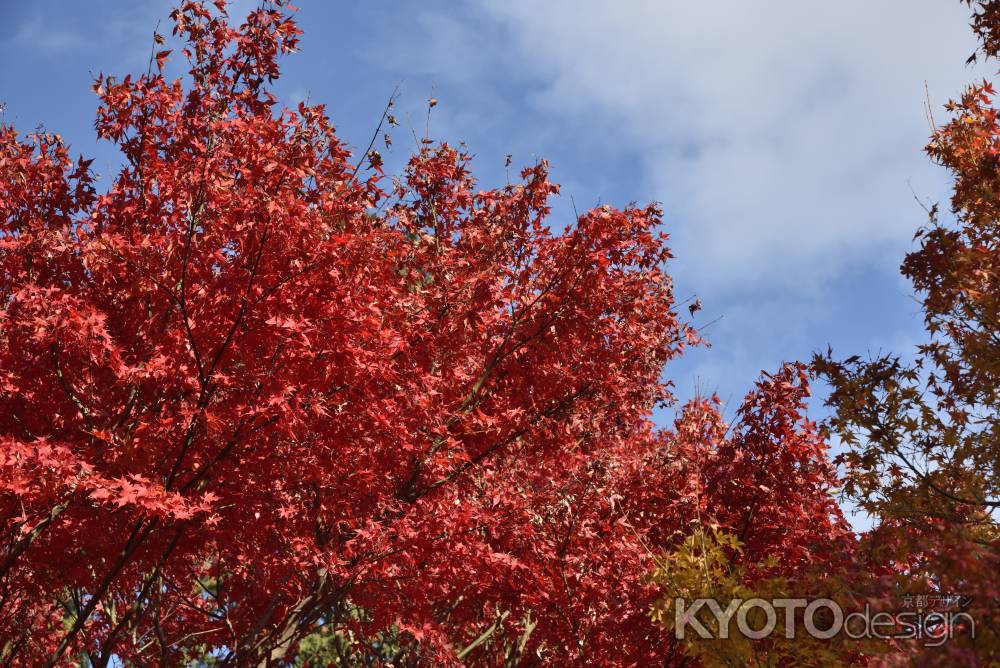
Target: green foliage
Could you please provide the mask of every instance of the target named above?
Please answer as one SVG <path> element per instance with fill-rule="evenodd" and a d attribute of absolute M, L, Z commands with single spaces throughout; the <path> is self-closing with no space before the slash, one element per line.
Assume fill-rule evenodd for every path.
<path fill-rule="evenodd" d="M 763 639 L 751 639 L 739 631 L 736 621 L 739 616 L 745 615 L 748 626 L 755 631 L 764 628 L 768 620 L 763 608 L 749 604 L 755 599 L 773 600 L 800 596 L 802 591 L 793 589 L 798 586 L 780 575 L 753 580 L 744 558 L 743 546 L 736 536 L 713 528 L 708 530 L 700 526 L 673 550 L 665 553 L 659 559 L 650 579 L 661 588 L 662 595 L 654 604 L 650 613 L 654 622 L 675 636 L 679 613 L 675 599 L 683 599 L 687 604 L 696 599 L 713 599 L 725 614 L 721 617 L 704 605 L 692 616 L 709 632 L 710 638 L 703 638 L 691 628 L 686 628 L 681 643 L 685 653 L 706 668 L 742 666 L 766 667 L 783 665 L 829 667 L 853 665 L 857 648 L 841 639 L 817 640 L 805 634 L 797 618 L 795 638 L 785 638 L 785 621 L 778 611 L 776 630 Z M 771 572 L 779 565 L 780 555 L 772 554 L 752 566 L 759 572 Z"/>

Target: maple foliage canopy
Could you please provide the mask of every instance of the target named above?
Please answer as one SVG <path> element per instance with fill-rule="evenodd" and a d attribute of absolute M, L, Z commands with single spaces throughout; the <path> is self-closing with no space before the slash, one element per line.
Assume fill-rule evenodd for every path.
<path fill-rule="evenodd" d="M 648 577 L 659 551 L 681 544 L 701 524 L 739 536 L 750 579 L 838 569 L 853 540 L 828 492 L 835 482 L 821 438 L 803 413 L 807 384 L 802 366 L 789 365 L 761 381 L 729 428 L 712 400 L 693 400 L 670 429 L 654 429 L 651 410 L 674 402 L 662 367 L 699 336 L 678 318 L 666 264 L 669 257 L 659 207 L 596 208 L 558 231 L 549 226 L 550 199 L 558 192 L 542 162 L 523 170 L 518 184 L 477 190 L 467 155 L 445 144 L 421 144 L 399 180 L 387 185 L 376 160 L 353 156 L 336 136 L 321 104 L 282 108 L 269 91 L 282 54 L 295 50 L 298 31 L 285 4 L 274 0 L 233 26 L 222 3 L 184 2 L 172 15 L 178 49 L 156 51 L 143 75 L 97 78 L 97 134 L 121 149 L 122 167 L 105 189 L 55 135 L 0 130 L 0 659 L 6 665 L 276 665 L 303 660 L 317 634 L 330 636 L 337 664 L 642 665 L 682 660 L 684 651 L 649 615 L 659 589 Z M 178 55 L 189 63 L 186 75 L 169 80 L 163 70 Z"/>
<path fill-rule="evenodd" d="M 897 593 L 964 593 L 971 599 L 966 611 L 977 621 L 975 639 L 966 631 L 936 653 L 919 652 L 908 658 L 909 665 L 994 665 L 1000 655 L 1000 527 L 996 521 L 1000 502 L 1000 200 L 1000 129 L 993 85 L 985 80 L 968 87 L 960 98 L 945 106 L 951 118 L 935 131 L 925 152 L 954 178 L 950 215 L 940 213 L 937 203 L 928 208 L 929 222 L 914 235 L 920 246 L 905 257 L 901 273 L 910 279 L 921 300 L 927 337 L 910 362 L 895 354 L 838 361 L 830 355 L 816 357 L 815 364 L 833 388 L 828 402 L 836 411 L 829 425 L 851 448 L 840 458 L 846 467 L 845 488 L 851 498 L 878 520 L 878 527 L 865 538 L 863 550 L 880 550 L 898 575 L 892 586 Z M 972 25 L 981 46 L 970 58 L 995 63 L 1000 53 L 1000 3 L 995 0 L 962 0 L 973 10 Z"/>

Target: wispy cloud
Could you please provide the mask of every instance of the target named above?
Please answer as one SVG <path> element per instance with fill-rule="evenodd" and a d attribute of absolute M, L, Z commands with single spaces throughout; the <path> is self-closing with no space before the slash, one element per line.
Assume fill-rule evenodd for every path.
<path fill-rule="evenodd" d="M 54 26 L 40 14 L 36 13 L 21 23 L 11 37 L 10 41 L 13 46 L 49 53 L 70 51 L 87 47 L 91 44 L 82 34 L 60 27 Z"/>
<path fill-rule="evenodd" d="M 945 175 L 928 164 L 920 150 L 930 131 L 924 108 L 926 83 L 937 106 L 976 75 L 961 65 L 975 46 L 963 7 L 957 2 L 870 3 L 857 0 L 823 4 L 783 1 L 764 3 L 684 3 L 656 0 L 573 2 L 569 0 L 490 2 L 474 2 L 491 30 L 504 29 L 506 40 L 476 41 L 477 24 L 425 15 L 406 43 L 415 48 L 419 40 L 437 46 L 420 51 L 438 75 L 471 81 L 470 66 L 488 74 L 490 52 L 497 63 L 517 59 L 519 75 L 532 78 L 531 102 L 552 115 L 587 117 L 638 154 L 648 193 L 666 203 L 683 273 L 703 288 L 725 291 L 766 285 L 808 289 L 851 266 L 900 251 L 921 219 L 910 188 L 922 196 L 941 197 Z"/>

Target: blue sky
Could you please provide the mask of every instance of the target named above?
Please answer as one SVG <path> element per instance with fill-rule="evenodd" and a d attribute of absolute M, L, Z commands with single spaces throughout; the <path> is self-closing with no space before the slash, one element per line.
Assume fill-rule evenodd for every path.
<path fill-rule="evenodd" d="M 676 258 L 672 268 L 680 299 L 697 294 L 705 305 L 695 324 L 715 322 L 705 330 L 714 347 L 690 354 L 669 369 L 681 398 L 714 390 L 734 407 L 762 369 L 774 369 L 784 359 L 805 359 L 828 344 L 844 355 L 883 350 L 907 351 L 921 336 L 920 310 L 897 267 L 924 215 L 914 196 L 931 201 L 947 200 L 947 175 L 921 154 L 929 132 L 924 85 L 939 121 L 943 103 L 984 72 L 963 65 L 975 46 L 965 9 L 957 0 L 842 0 L 833 4 L 795 1 L 690 3 L 671 0 L 510 0 L 329 2 L 300 0 L 301 52 L 287 59 L 277 93 L 290 105 L 305 97 L 325 103 L 343 139 L 365 147 L 388 95 L 400 85 L 399 128 L 388 165 L 398 164 L 413 147 L 408 122 L 422 135 L 427 97 L 440 100 L 431 120 L 431 137 L 469 145 L 484 187 L 504 182 L 504 155 L 513 154 L 515 167 L 548 157 L 565 194 L 555 211 L 555 225 L 572 219 L 571 195 L 579 209 L 599 203 L 663 202 Z M 169 2 L 39 0 L 27 4 L 7 1 L 0 30 L 0 95 L 8 120 L 26 132 L 41 123 L 96 160 L 98 172 L 114 173 L 115 155 L 93 141 L 91 74 L 144 71 L 152 32 L 159 19 L 167 33 Z M 250 3 L 240 0 L 231 12 L 238 15 Z"/>

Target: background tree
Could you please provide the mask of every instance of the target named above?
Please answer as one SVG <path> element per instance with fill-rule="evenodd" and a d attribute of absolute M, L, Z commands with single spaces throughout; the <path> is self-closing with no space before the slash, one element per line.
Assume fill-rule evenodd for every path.
<path fill-rule="evenodd" d="M 1000 534 L 996 514 L 1000 506 L 1000 201 L 1000 135 L 992 85 L 987 81 L 969 87 L 960 100 L 947 104 L 951 119 L 934 133 L 926 153 L 954 175 L 951 217 L 940 216 L 936 205 L 929 210 L 930 223 L 916 233 L 921 247 L 907 255 L 901 267 L 921 297 L 928 341 L 918 347 L 915 362 L 909 365 L 893 354 L 866 360 L 853 357 L 839 363 L 829 355 L 816 358 L 816 365 L 833 386 L 829 404 L 837 411 L 829 425 L 850 448 L 841 459 L 846 466 L 845 492 L 880 523 L 868 541 L 898 565 L 897 594 L 939 592 L 964 594 L 974 598 L 970 612 L 977 621 L 975 642 L 968 642 L 969 633 L 956 633 L 957 640 L 926 661 L 978 664 L 1000 658 Z M 966 2 L 974 9 L 973 27 L 981 41 L 980 56 L 995 60 L 1000 46 L 1000 3 L 989 1 Z"/>
<path fill-rule="evenodd" d="M 658 539 L 667 547 L 652 576 L 663 592 L 653 606 L 655 620 L 672 632 L 675 618 L 673 599 L 715 598 L 724 610 L 733 599 L 834 598 L 848 611 L 858 603 L 857 593 L 867 576 L 855 561 L 855 539 L 831 493 L 837 479 L 816 426 L 804 416 L 809 389 L 804 365 L 787 365 L 778 373 L 761 380 L 740 406 L 735 424 L 726 426 L 712 401 L 689 402 L 677 423 L 672 460 L 679 473 L 668 486 L 659 487 L 661 499 L 675 507 L 658 524 L 670 528 L 668 517 L 692 518 L 688 527 L 675 527 L 673 536 Z M 705 666 L 840 666 L 864 664 L 862 649 L 843 636 L 830 641 L 814 641 L 804 632 L 799 611 L 796 639 L 783 638 L 784 619 L 778 619 L 779 632 L 760 641 L 741 636 L 733 623 L 728 640 L 701 639 L 689 630 L 683 648 L 687 655 Z M 765 620 L 751 618 L 752 628 L 762 628 Z M 717 627 L 705 610 L 706 629 Z"/>

